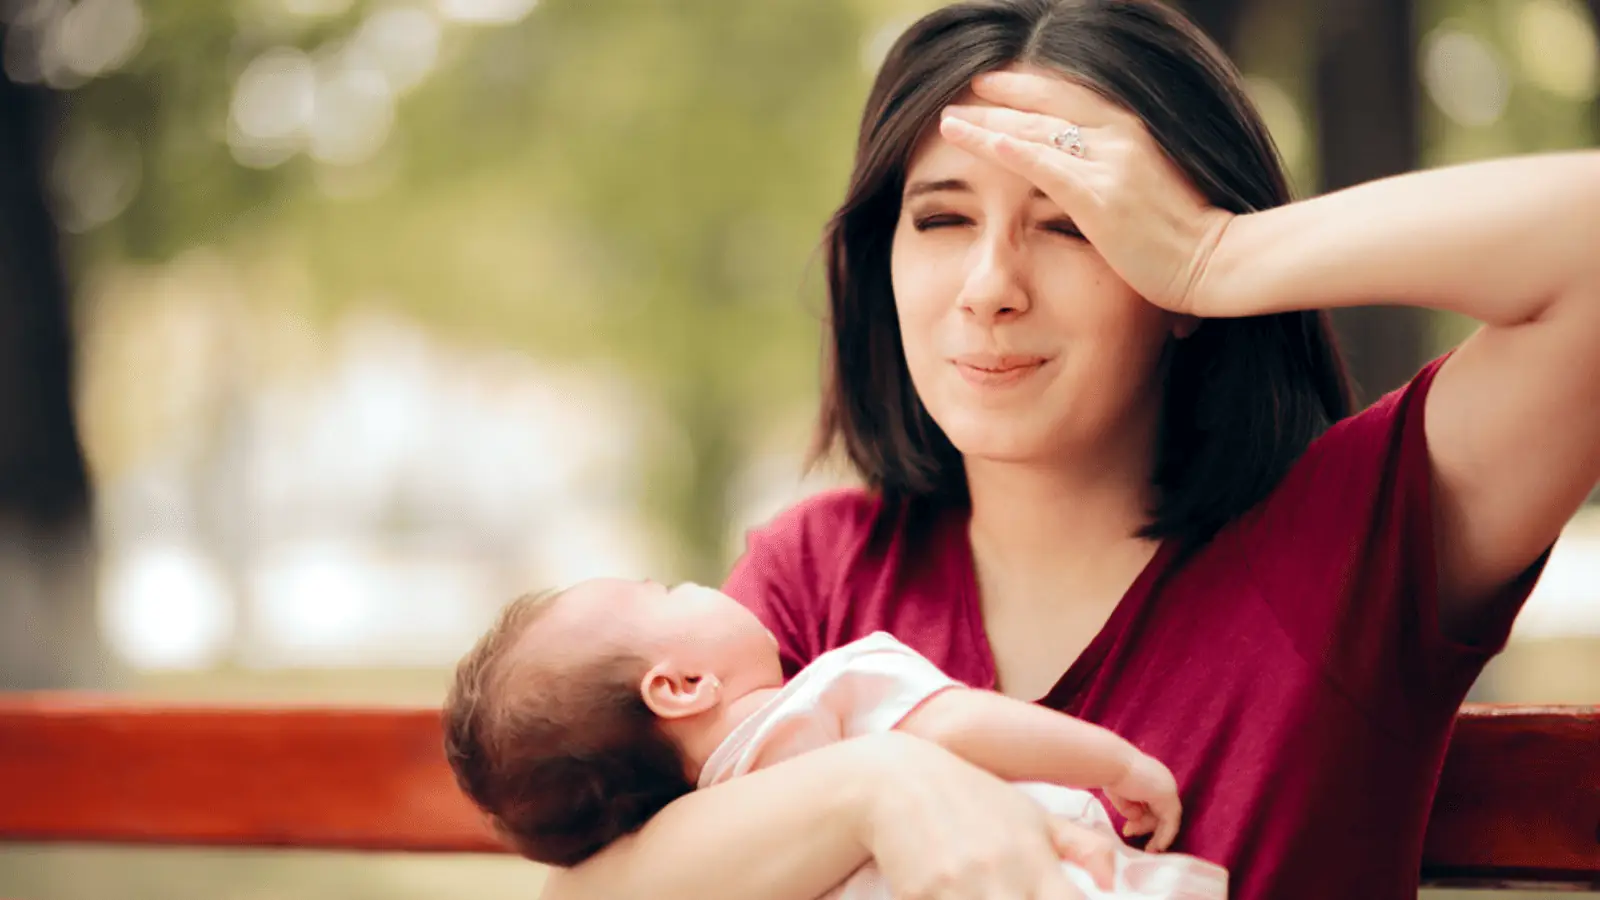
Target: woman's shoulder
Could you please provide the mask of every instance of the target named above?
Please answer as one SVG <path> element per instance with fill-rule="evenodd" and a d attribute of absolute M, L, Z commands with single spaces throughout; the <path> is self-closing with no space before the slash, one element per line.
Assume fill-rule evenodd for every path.
<path fill-rule="evenodd" d="M 1333 424 L 1310 445 L 1263 501 L 1244 515 L 1233 530 L 1260 540 L 1302 539 L 1325 534 L 1335 541 L 1344 537 L 1339 531 L 1358 522 L 1367 523 L 1386 506 L 1427 504 L 1431 477 L 1424 426 L 1425 400 L 1443 357 L 1424 366 L 1409 382 L 1385 394 L 1364 409 Z"/>

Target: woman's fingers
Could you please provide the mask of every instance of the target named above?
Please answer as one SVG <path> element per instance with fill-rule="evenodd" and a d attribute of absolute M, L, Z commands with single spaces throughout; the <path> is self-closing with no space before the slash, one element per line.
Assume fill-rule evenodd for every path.
<path fill-rule="evenodd" d="M 999 107 L 954 105 L 946 108 L 944 114 L 990 131 L 1004 133 L 1027 141 L 1054 147 L 1053 138 L 1068 128 L 1069 123 L 1056 117 Z M 1086 144 L 1090 136 L 1085 134 Z"/>
<path fill-rule="evenodd" d="M 1006 168 L 1031 182 L 1058 204 L 1070 215 L 1075 213 L 1081 201 L 1087 199 L 1081 166 L 1085 161 L 1041 143 L 1016 137 L 1001 131 L 991 130 L 956 116 L 946 115 L 941 122 L 941 134 L 954 145 Z"/>
<path fill-rule="evenodd" d="M 1010 71 L 996 71 L 977 76 L 972 83 L 973 92 L 981 99 L 1001 106 L 1075 122 L 1085 127 L 1099 127 L 1130 124 L 1143 127 L 1136 117 L 1083 85 L 1056 76 Z"/>
<path fill-rule="evenodd" d="M 1115 878 L 1115 853 L 1114 838 L 1069 820 L 1053 819 L 1051 832 L 1052 841 L 1059 856 L 1064 861 L 1076 864 L 1085 869 L 1097 885 L 1106 890 L 1112 890 Z"/>
<path fill-rule="evenodd" d="M 1212 253 L 1232 214 L 1213 207 L 1155 141 L 1136 116 L 1111 104 L 1087 88 L 1061 77 L 1019 72 L 995 72 L 974 79 L 974 91 L 981 99 L 1009 108 L 1010 114 L 989 111 L 978 117 L 994 128 L 976 124 L 961 115 L 945 115 L 940 132 L 949 143 L 1031 182 L 1067 214 L 1090 245 L 1123 280 L 1148 302 L 1175 313 L 1201 315 L 1193 297 Z M 1051 147 L 1047 130 L 1051 119 L 1080 126 L 1083 157 Z"/>

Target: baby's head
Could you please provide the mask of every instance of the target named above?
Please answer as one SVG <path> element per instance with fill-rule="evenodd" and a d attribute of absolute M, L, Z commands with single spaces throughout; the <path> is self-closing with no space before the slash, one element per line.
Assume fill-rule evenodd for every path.
<path fill-rule="evenodd" d="M 689 583 L 670 589 L 655 583 L 599 578 L 562 590 L 518 597 L 460 663 L 444 709 L 445 751 L 460 786 L 523 855 L 540 862 L 570 867 L 639 827 L 670 801 L 691 790 L 705 754 L 734 723 L 725 721 L 729 703 L 756 690 L 781 686 L 782 674 L 775 641 L 758 619 L 738 602 L 717 591 Z"/>

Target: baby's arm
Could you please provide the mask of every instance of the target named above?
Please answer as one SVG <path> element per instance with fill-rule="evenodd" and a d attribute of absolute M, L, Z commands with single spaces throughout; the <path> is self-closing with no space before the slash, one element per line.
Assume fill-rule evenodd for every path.
<path fill-rule="evenodd" d="M 1147 849 L 1164 851 L 1176 836 L 1181 810 L 1173 777 L 1164 765 L 1105 728 L 991 691 L 954 687 L 931 696 L 898 723 L 896 729 L 924 738 L 1008 781 L 1048 782 L 1064 786 L 1101 788 L 1128 820 L 1126 835 L 1154 832 Z"/>

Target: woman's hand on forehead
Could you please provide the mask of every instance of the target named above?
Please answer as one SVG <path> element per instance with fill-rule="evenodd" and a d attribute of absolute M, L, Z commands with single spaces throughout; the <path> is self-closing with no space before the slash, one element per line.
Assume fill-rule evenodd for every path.
<path fill-rule="evenodd" d="M 998 71 L 974 79 L 974 95 L 998 106 L 953 106 L 946 109 L 940 133 L 955 146 L 1023 176 L 1060 207 L 1112 269 L 1147 301 L 1174 312 L 1199 316 L 1216 314 L 1197 303 L 1206 267 L 1232 216 L 1210 205 L 1154 141 L 1139 118 L 1079 84 L 1058 77 Z"/>
<path fill-rule="evenodd" d="M 1048 116 L 1074 123 L 1084 128 L 1116 127 L 1144 132 L 1143 124 L 1136 116 L 1083 85 L 1058 76 L 1014 71 L 995 71 L 976 76 L 972 83 L 973 93 L 979 98 L 998 107 Z"/>

